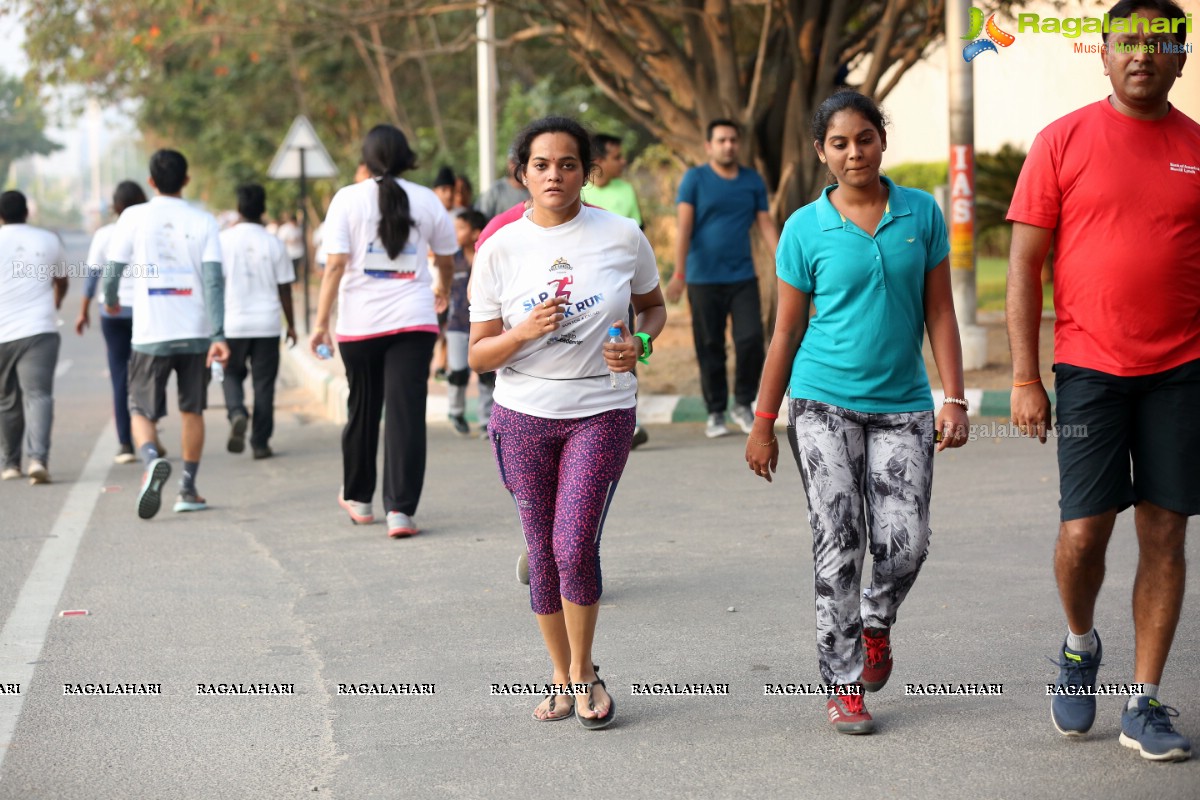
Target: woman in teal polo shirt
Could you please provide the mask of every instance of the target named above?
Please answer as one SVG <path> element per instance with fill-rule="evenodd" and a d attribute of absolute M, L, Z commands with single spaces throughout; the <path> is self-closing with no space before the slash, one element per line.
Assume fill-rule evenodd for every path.
<path fill-rule="evenodd" d="M 929 509 L 934 451 L 963 445 L 967 439 L 967 403 L 963 396 L 962 354 L 952 297 L 945 222 L 936 203 L 928 193 L 896 185 L 879 172 L 886 141 L 883 114 L 869 98 L 849 90 L 835 93 L 818 108 L 813 121 L 815 150 L 837 182 L 787 220 L 776 252 L 779 302 L 775 332 L 764 368 L 754 426 L 745 451 L 750 470 L 769 481 L 778 461 L 778 444 L 772 428 L 786 387 L 790 393 L 788 436 L 805 485 L 813 542 L 819 667 L 825 684 L 837 687 L 827 705 L 829 720 L 840 733 L 871 733 L 875 724 L 864 706 L 862 692 L 882 689 L 892 671 L 890 628 L 926 557 L 929 538 Z M 936 416 L 922 356 L 922 337 L 927 329 L 947 399 Z M 869 547 L 874 563 L 867 587 L 861 588 L 865 552 Z"/>

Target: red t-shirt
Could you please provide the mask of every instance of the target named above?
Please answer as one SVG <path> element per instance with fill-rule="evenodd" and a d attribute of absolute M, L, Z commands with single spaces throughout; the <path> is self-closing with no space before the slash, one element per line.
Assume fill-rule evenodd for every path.
<path fill-rule="evenodd" d="M 525 201 L 522 201 L 492 218 L 481 232 L 475 244 L 477 251 L 491 235 L 504 226 L 518 220 L 523 216 L 525 209 Z"/>
<path fill-rule="evenodd" d="M 1173 107 L 1164 118 L 1150 122 L 1121 115 L 1105 98 L 1055 121 L 1037 136 L 1022 169 L 1007 219 L 1054 230 L 1055 362 L 1126 376 L 1148 375 L 1200 358 L 1200 125 Z"/>

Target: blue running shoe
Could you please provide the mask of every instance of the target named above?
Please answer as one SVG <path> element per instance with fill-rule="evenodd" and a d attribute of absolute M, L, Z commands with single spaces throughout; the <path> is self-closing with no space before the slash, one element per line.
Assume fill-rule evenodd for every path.
<path fill-rule="evenodd" d="M 1119 740 L 1122 745 L 1140 751 L 1142 758 L 1154 761 L 1183 761 L 1191 757 L 1191 744 L 1189 739 L 1173 729 L 1171 718 L 1179 716 L 1178 710 L 1160 704 L 1158 700 L 1141 695 L 1137 700 L 1137 707 L 1133 709 L 1126 708 L 1122 715 L 1122 731 Z"/>
<path fill-rule="evenodd" d="M 160 457 L 151 461 L 143 477 L 143 483 L 138 497 L 137 512 L 140 519 L 149 519 L 155 516 L 161 506 L 162 487 L 170 477 L 171 467 L 169 462 Z"/>
<path fill-rule="evenodd" d="M 1096 701 L 1094 693 L 1098 670 L 1101 663 L 1102 647 L 1098 633 L 1096 634 L 1097 651 L 1094 656 L 1086 652 L 1077 652 L 1067 648 L 1065 640 L 1061 652 L 1061 660 L 1056 662 L 1060 670 L 1055 686 L 1057 691 L 1052 700 L 1052 721 L 1057 731 L 1068 736 L 1078 736 L 1087 733 L 1094 723 L 1096 712 Z"/>

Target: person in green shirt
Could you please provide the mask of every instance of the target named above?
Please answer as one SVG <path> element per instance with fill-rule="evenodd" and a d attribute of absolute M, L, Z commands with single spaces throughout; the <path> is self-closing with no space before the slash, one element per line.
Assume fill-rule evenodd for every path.
<path fill-rule="evenodd" d="M 644 227 L 635 191 L 632 185 L 622 178 L 626 163 L 620 138 L 602 133 L 592 137 L 593 152 L 597 154 L 594 160 L 596 167 L 590 183 L 583 188 L 582 198 L 584 202 L 634 220 L 640 227 Z"/>

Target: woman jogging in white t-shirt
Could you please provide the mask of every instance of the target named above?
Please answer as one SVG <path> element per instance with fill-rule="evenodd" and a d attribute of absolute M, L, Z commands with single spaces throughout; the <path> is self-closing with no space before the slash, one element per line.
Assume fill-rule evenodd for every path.
<path fill-rule="evenodd" d="M 310 346 L 317 355 L 320 345 L 332 346 L 328 325 L 335 295 L 340 305 L 335 334 L 349 383 L 348 421 L 342 435 L 343 485 L 338 501 L 357 525 L 373 522 L 372 500 L 376 482 L 376 462 L 381 416 L 386 410 L 383 489 L 388 535 L 396 539 L 419 533 L 414 517 L 423 487 L 426 458 L 426 401 L 430 359 L 439 330 L 426 255 L 432 249 L 441 277 L 439 292 L 445 297 L 452 282 L 453 256 L 458 247 L 452 222 L 433 191 L 399 177 L 415 166 L 416 158 L 403 133 L 395 127 L 380 124 L 368 133 L 362 148 L 363 161 L 373 179 L 339 189 L 332 201 L 325 221 L 325 247 L 328 254 Z"/>
<path fill-rule="evenodd" d="M 529 554 L 531 604 L 553 664 L 553 684 L 586 684 L 586 694 L 552 690 L 532 714 L 540 721 L 565 720 L 574 711 L 585 728 L 601 728 L 613 721 L 615 706 L 591 658 L 601 587 L 599 544 L 604 520 L 629 453 L 634 424 L 636 379 L 621 387 L 611 374 L 628 373 L 638 358 L 647 358 L 667 319 L 655 258 L 646 238 L 633 221 L 580 203 L 580 193 L 592 166 L 588 133 L 575 121 L 561 116 L 535 121 L 518 135 L 516 176 L 530 189 L 533 206 L 522 218 L 498 231 L 477 255 L 472 278 L 470 365 L 477 371 L 499 370 L 489 431 L 501 479 L 516 501 Z M 630 301 L 637 313 L 637 335 L 631 335 L 624 322 Z M 608 343 L 610 325 L 621 329 L 620 342 Z"/>

